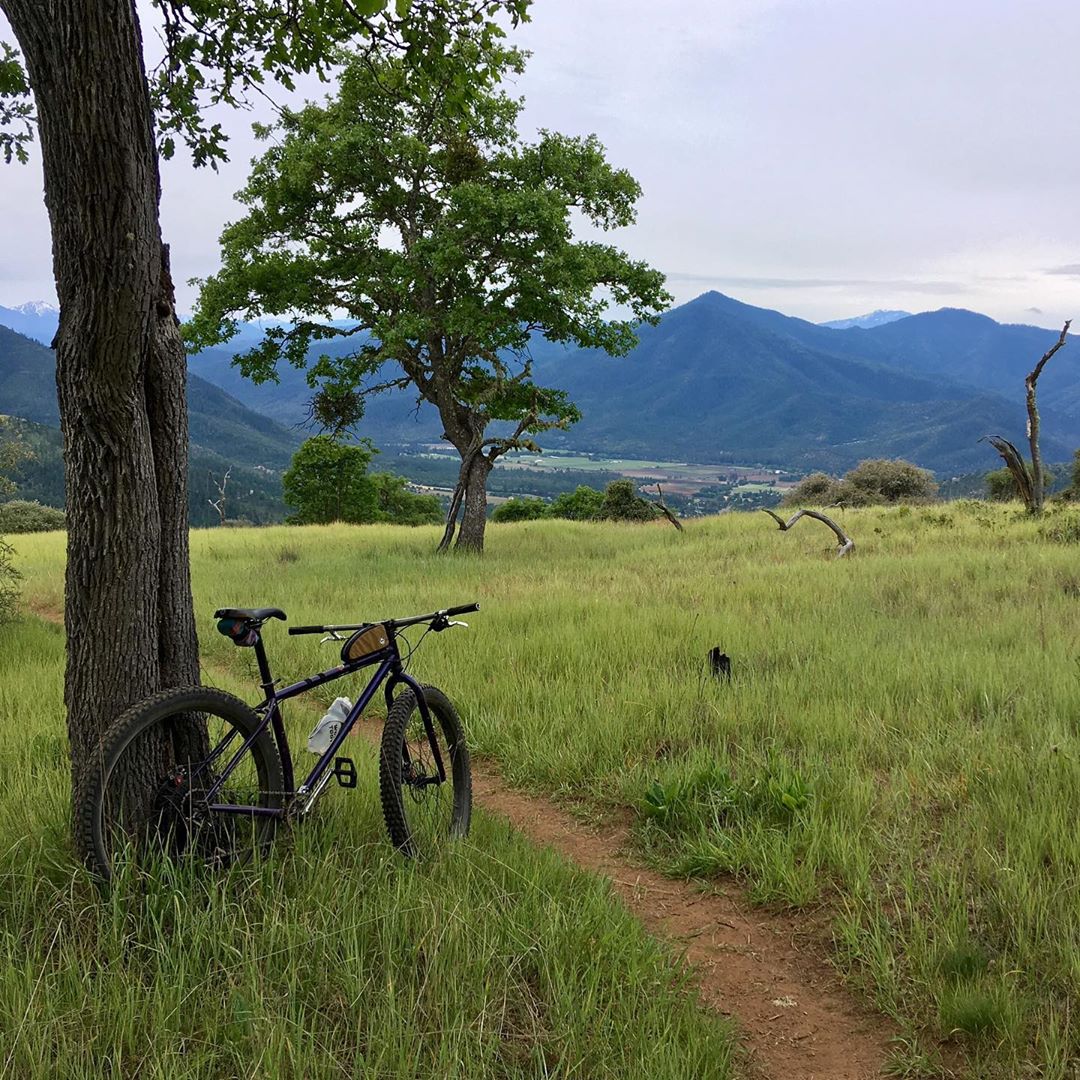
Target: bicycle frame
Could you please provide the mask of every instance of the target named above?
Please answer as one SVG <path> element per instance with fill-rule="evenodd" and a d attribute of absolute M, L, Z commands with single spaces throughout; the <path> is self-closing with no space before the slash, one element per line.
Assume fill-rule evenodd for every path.
<path fill-rule="evenodd" d="M 332 764 L 340 747 L 383 683 L 387 709 L 392 705 L 394 687 L 403 683 L 414 692 L 438 772 L 438 782 L 444 782 L 447 777 L 422 687 L 404 670 L 395 633 L 391 630 L 386 648 L 352 662 L 344 663 L 277 690 L 274 684 L 260 630 L 253 645 L 260 673 L 260 686 L 266 696 L 255 711 L 262 714 L 261 722 L 253 733 L 236 752 L 225 769 L 205 795 L 210 811 L 248 816 L 283 818 L 294 812 L 293 803 L 299 799 L 306 800 L 299 810 L 301 814 L 309 811 L 334 774 Z M 376 670 L 331 743 L 299 787 L 295 787 L 294 769 L 280 704 L 315 688 L 374 665 Z M 287 805 L 279 808 L 214 803 L 210 801 L 220 789 L 254 742 L 270 726 L 281 757 Z M 212 754 L 205 764 L 210 764 L 223 753 L 235 736 L 234 731 Z"/>

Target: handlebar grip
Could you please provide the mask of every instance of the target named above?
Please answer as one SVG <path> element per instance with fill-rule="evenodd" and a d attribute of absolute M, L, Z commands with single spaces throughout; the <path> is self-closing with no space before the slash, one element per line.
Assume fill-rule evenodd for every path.
<path fill-rule="evenodd" d="M 480 610 L 479 602 L 450 608 L 445 610 L 445 615 L 448 617 Z"/>
<path fill-rule="evenodd" d="M 288 628 L 288 635 L 296 635 L 320 633 L 324 632 L 325 627 L 321 626 L 298 626 Z"/>

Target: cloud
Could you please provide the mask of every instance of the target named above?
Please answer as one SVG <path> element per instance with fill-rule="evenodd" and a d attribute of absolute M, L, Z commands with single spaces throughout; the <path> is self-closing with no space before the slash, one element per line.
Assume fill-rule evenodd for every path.
<path fill-rule="evenodd" d="M 1080 277 L 1080 263 L 1068 264 L 1044 270 L 1044 273 L 1051 275 L 1061 276 Z"/>
<path fill-rule="evenodd" d="M 675 272 L 671 272 L 666 275 L 669 281 L 705 284 L 715 284 L 746 288 L 772 288 L 797 290 L 823 288 L 862 288 L 874 290 L 901 291 L 942 295 L 969 292 L 969 287 L 961 282 L 945 281 L 898 279 L 844 278 L 794 278 L 715 275 Z"/>
<path fill-rule="evenodd" d="M 1025 309 L 1027 313 L 1038 315 L 1042 315 L 1044 313 L 1042 309 L 1033 306 Z"/>

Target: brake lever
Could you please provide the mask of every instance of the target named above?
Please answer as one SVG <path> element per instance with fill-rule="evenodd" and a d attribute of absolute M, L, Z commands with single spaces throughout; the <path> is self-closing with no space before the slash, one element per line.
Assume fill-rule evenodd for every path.
<path fill-rule="evenodd" d="M 468 628 L 469 624 L 466 622 L 458 620 L 450 620 L 446 623 L 448 628 L 453 627 L 459 627 L 457 626 Z"/>
<path fill-rule="evenodd" d="M 329 635 L 325 637 L 320 640 L 320 644 L 325 643 L 329 641 L 340 641 L 345 640 L 339 636 L 336 631 L 331 631 Z"/>

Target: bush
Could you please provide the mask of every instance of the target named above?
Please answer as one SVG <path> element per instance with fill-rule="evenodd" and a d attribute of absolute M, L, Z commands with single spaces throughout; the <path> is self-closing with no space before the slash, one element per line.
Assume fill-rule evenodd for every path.
<path fill-rule="evenodd" d="M 330 435 L 319 435 L 308 439 L 298 448 L 282 478 L 284 502 L 296 511 L 285 519 L 289 524 L 323 524 L 341 521 L 355 523 L 375 521 L 377 514 L 377 499 L 375 486 L 366 470 L 375 449 L 368 443 L 349 445 Z"/>
<path fill-rule="evenodd" d="M 593 520 L 599 516 L 605 497 L 603 492 L 586 485 L 580 485 L 572 492 L 565 492 L 559 495 L 550 506 L 549 512 L 552 517 L 574 520 Z"/>
<path fill-rule="evenodd" d="M 824 473 L 819 471 L 810 474 L 797 484 L 782 500 L 782 506 L 809 506 L 829 505 L 836 501 L 835 494 L 840 482 Z"/>
<path fill-rule="evenodd" d="M 549 516 L 549 505 L 540 498 L 525 498 L 513 497 L 496 507 L 492 514 L 492 521 L 501 523 L 540 519 Z"/>
<path fill-rule="evenodd" d="M 16 534 L 48 531 L 66 528 L 64 511 L 35 501 L 13 500 L 0 505 L 0 533 Z"/>
<path fill-rule="evenodd" d="M 985 474 L 984 481 L 986 485 L 988 497 L 994 501 L 1012 501 L 1020 498 L 1020 493 L 1014 477 L 1008 468 L 1002 468 Z"/>
<path fill-rule="evenodd" d="M 405 477 L 390 473 L 377 473 L 370 476 L 376 492 L 378 520 L 404 525 L 415 526 L 441 523 L 444 515 L 438 496 L 415 493 L 409 490 Z"/>
<path fill-rule="evenodd" d="M 612 482 L 607 486 L 597 518 L 603 520 L 638 521 L 652 521 L 659 513 L 653 504 L 639 496 L 632 480 L 624 478 Z"/>
<path fill-rule="evenodd" d="M 827 506 L 837 504 L 849 507 L 902 503 L 920 503 L 932 501 L 937 497 L 938 487 L 932 473 L 901 459 L 869 459 L 861 462 L 840 480 L 834 479 L 821 472 L 812 473 L 797 485 L 783 500 L 784 506 Z"/>

